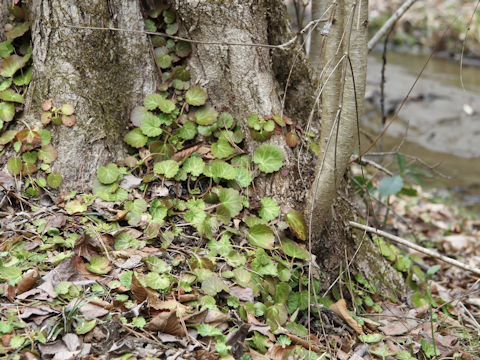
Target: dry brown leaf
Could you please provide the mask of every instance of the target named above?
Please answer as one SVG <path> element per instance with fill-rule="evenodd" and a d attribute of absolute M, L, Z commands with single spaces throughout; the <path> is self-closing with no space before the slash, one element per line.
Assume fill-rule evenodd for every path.
<path fill-rule="evenodd" d="M 64 226 L 66 224 L 67 216 L 61 213 L 54 213 L 56 214 L 50 216 L 44 229 L 42 235 L 46 233 L 49 229 L 53 227 L 56 228 L 60 228 Z"/>
<path fill-rule="evenodd" d="M 342 317 L 352 329 L 359 334 L 364 334 L 363 330 L 360 324 L 355 320 L 354 320 L 348 312 L 346 307 L 346 303 L 344 299 L 339 299 L 336 303 L 331 305 L 329 308 L 331 310 L 341 317 Z"/>
<path fill-rule="evenodd" d="M 288 346 L 282 347 L 281 345 L 275 344 L 274 346 L 270 347 L 265 355 L 269 358 L 273 360 L 283 360 L 285 357 L 287 351 L 291 350 L 295 346 Z"/>
<path fill-rule="evenodd" d="M 183 318 L 184 321 L 192 324 L 196 324 L 205 323 L 215 327 L 219 324 L 227 321 L 230 317 L 230 315 L 211 309 L 206 309 L 201 311 L 194 314 L 189 315 Z"/>
<path fill-rule="evenodd" d="M 76 255 L 80 256 L 88 260 L 93 256 L 99 256 L 101 252 L 101 243 L 97 240 L 86 234 L 82 234 L 76 239 L 73 251 Z"/>
<path fill-rule="evenodd" d="M 40 277 L 39 273 L 37 268 L 33 268 L 24 273 L 21 278 L 18 284 L 17 285 L 17 295 L 19 295 L 29 290 L 33 287 L 35 283 Z"/>
<path fill-rule="evenodd" d="M 162 312 L 156 316 L 147 324 L 147 328 L 152 331 L 158 331 L 172 335 L 177 336 L 186 336 L 185 330 L 181 323 L 180 319 L 177 316 L 175 310 L 168 310 Z"/>
<path fill-rule="evenodd" d="M 230 295 L 238 297 L 240 301 L 254 302 L 253 290 L 250 288 L 245 288 L 238 286 L 234 286 L 230 288 Z"/>

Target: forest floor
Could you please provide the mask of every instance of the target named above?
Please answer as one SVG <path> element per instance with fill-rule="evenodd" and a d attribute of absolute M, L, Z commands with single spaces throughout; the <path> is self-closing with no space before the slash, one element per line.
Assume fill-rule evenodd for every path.
<path fill-rule="evenodd" d="M 326 297 L 312 296 L 312 308 L 309 316 L 306 269 L 309 257 L 303 245 L 285 241 L 275 252 L 251 251 L 241 242 L 233 254 L 228 235 L 207 241 L 194 237 L 178 237 L 167 231 L 153 243 L 142 230 L 142 225 L 121 227 L 108 231 L 111 221 L 118 221 L 119 213 L 108 203 L 95 201 L 80 213 L 71 210 L 74 202 L 85 198 L 59 198 L 54 202 L 46 196 L 36 204 L 18 194 L 3 195 L 0 256 L 4 265 L 0 274 L 3 279 L 0 330 L 0 352 L 10 359 L 43 359 L 106 358 L 131 359 L 284 359 L 288 358 L 375 359 L 474 359 L 480 357 L 480 284 L 478 279 L 467 272 L 407 248 L 400 248 L 379 237 L 373 238 L 381 253 L 405 278 L 409 291 L 395 299 L 387 299 L 360 275 L 348 272 Z M 478 268 L 480 260 L 480 221 L 475 213 L 456 206 L 451 199 L 435 196 L 415 186 L 406 195 L 390 196 L 388 215 L 383 205 L 376 206 L 377 218 L 386 230 Z M 250 275 L 256 273 L 263 280 L 252 283 Z M 15 180 L 11 178 L 1 178 L 4 183 Z M 314 277 L 311 288 L 319 283 Z"/>

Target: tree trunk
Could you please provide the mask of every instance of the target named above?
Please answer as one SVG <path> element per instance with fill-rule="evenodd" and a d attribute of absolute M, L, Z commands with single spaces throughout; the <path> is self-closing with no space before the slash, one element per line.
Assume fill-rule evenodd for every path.
<path fill-rule="evenodd" d="M 104 0 L 90 1 L 32 0 L 29 5 L 29 17 L 33 19 L 32 30 L 34 78 L 27 97 L 25 115 L 27 123 L 34 124 L 39 121 L 43 102 L 49 98 L 57 108 L 68 102 L 75 107 L 76 123 L 73 127 L 58 126 L 53 132 L 53 143 L 58 151 L 58 157 L 52 169 L 61 173 L 63 177 L 63 190 L 90 190 L 97 168 L 105 163 L 122 159 L 125 154 L 123 138 L 131 109 L 146 96 L 156 90 L 156 71 L 147 36 L 141 33 L 97 30 L 87 27 L 113 27 L 132 30 L 143 30 L 144 24 L 138 1 Z M 86 26 L 82 30 L 70 26 Z"/>

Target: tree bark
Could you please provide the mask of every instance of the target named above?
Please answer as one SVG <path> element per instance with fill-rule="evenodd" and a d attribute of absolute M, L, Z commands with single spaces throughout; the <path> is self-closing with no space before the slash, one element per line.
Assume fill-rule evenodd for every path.
<path fill-rule="evenodd" d="M 104 0 L 90 1 L 32 0 L 29 5 L 29 17 L 33 19 L 32 30 L 34 78 L 26 100 L 25 120 L 32 125 L 39 121 L 43 102 L 51 98 L 54 105 L 59 107 L 67 102 L 74 106 L 77 120 L 74 127 L 59 126 L 53 130 L 53 143 L 58 151 L 58 157 L 52 169 L 61 173 L 63 177 L 63 190 L 90 190 L 98 166 L 121 159 L 126 155 L 123 139 L 131 109 L 147 95 L 156 91 L 156 71 L 147 36 L 141 33 L 97 30 L 87 27 L 113 27 L 132 30 L 144 30 L 143 20 L 138 1 Z M 85 30 L 69 26 L 86 26 Z"/>

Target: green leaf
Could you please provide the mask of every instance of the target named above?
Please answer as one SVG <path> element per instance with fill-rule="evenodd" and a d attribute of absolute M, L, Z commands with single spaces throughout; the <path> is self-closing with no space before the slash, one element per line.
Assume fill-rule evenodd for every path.
<path fill-rule="evenodd" d="M 0 91 L 3 91 L 7 89 L 11 86 L 12 82 L 12 81 L 11 77 L 10 79 L 7 79 L 1 82 L 0 87 Z"/>
<path fill-rule="evenodd" d="M 149 272 L 145 277 L 144 279 L 146 286 L 156 290 L 164 290 L 169 288 L 171 283 L 170 279 L 165 275 L 161 275 L 155 272 Z"/>
<path fill-rule="evenodd" d="M 13 82 L 14 80 L 15 85 L 20 86 L 28 85 L 30 82 L 32 78 L 33 72 L 33 66 L 30 66 L 26 71 L 22 71 L 21 73 L 14 77 Z"/>
<path fill-rule="evenodd" d="M 177 41 L 175 51 L 176 55 L 180 57 L 187 57 L 191 52 L 191 46 L 189 42 L 183 41 L 179 40 L 181 41 Z"/>
<path fill-rule="evenodd" d="M 146 325 L 146 321 L 144 317 L 140 316 L 138 317 L 134 317 L 132 320 L 132 325 L 138 328 L 142 328 Z"/>
<path fill-rule="evenodd" d="M 20 158 L 16 157 L 10 157 L 7 163 L 7 170 L 13 175 L 18 175 L 21 173 L 23 166 L 23 164 Z"/>
<path fill-rule="evenodd" d="M 208 324 L 197 324 L 196 327 L 198 332 L 200 336 L 206 337 L 221 336 L 222 334 L 222 332 L 218 329 Z"/>
<path fill-rule="evenodd" d="M 159 107 L 160 103 L 164 98 L 159 94 L 153 93 L 155 94 L 150 94 L 145 97 L 144 102 L 144 106 L 149 110 L 153 110 Z"/>
<path fill-rule="evenodd" d="M 154 167 L 154 171 L 156 174 L 160 174 L 165 176 L 167 178 L 172 178 L 177 174 L 179 169 L 179 165 L 176 161 L 172 160 L 166 160 L 159 162 L 155 163 Z"/>
<path fill-rule="evenodd" d="M 0 57 L 5 58 L 7 58 L 14 50 L 14 46 L 10 43 L 12 43 L 12 39 L 9 39 L 5 41 L 0 43 Z"/>
<path fill-rule="evenodd" d="M 246 187 L 250 186 L 250 185 L 253 180 L 253 176 L 250 170 L 246 168 L 242 167 L 236 167 L 235 170 L 237 174 L 235 180 L 240 186 L 245 188 Z"/>
<path fill-rule="evenodd" d="M 148 111 L 145 107 L 141 106 L 136 106 L 132 111 L 130 116 L 130 120 L 136 127 L 140 127 L 140 126 L 142 122 L 147 116 L 152 115 L 152 113 Z"/>
<path fill-rule="evenodd" d="M 17 93 L 14 90 L 10 89 L 6 89 L 8 90 L 1 91 L 0 94 L 0 99 L 6 101 L 21 103 L 25 103 L 24 102 L 23 96 Z"/>
<path fill-rule="evenodd" d="M 159 103 L 159 107 L 162 112 L 168 114 L 172 113 L 176 108 L 175 104 L 172 101 L 165 99 L 162 98 L 160 102 Z"/>
<path fill-rule="evenodd" d="M 83 203 L 82 203 L 78 200 L 73 200 L 65 204 L 65 210 L 66 210 L 68 214 L 72 215 L 73 214 L 77 214 L 86 212 L 87 208 L 87 205 Z"/>
<path fill-rule="evenodd" d="M 215 109 L 209 106 L 205 105 L 204 105 L 195 112 L 195 119 L 197 124 L 204 126 L 213 124 L 217 119 L 218 114 L 215 110 Z"/>
<path fill-rule="evenodd" d="M 265 221 L 270 221 L 278 217 L 280 208 L 275 200 L 269 197 L 265 197 L 261 199 L 262 208 L 259 210 L 259 214 Z"/>
<path fill-rule="evenodd" d="M 89 332 L 96 326 L 97 320 L 95 319 L 88 321 L 84 319 L 82 319 L 78 324 L 75 329 L 75 331 L 78 335 L 82 335 L 87 333 Z"/>
<path fill-rule="evenodd" d="M 223 178 L 224 179 L 228 180 L 232 180 L 236 178 L 236 172 L 234 168 L 229 164 L 224 161 L 218 160 L 216 160 L 211 163 L 211 173 L 213 177 Z"/>
<path fill-rule="evenodd" d="M 133 238 L 127 233 L 120 233 L 115 237 L 115 241 L 114 246 L 115 250 L 125 250 L 130 248 L 137 249 L 140 245 L 138 240 Z"/>
<path fill-rule="evenodd" d="M 222 205 L 229 213 L 230 217 L 234 217 L 239 214 L 243 207 L 243 198 L 237 190 L 229 188 L 221 188 L 218 194 L 220 201 Z"/>
<path fill-rule="evenodd" d="M 60 107 L 60 112 L 64 115 L 68 116 L 73 115 L 74 111 L 74 107 L 70 104 L 63 104 L 61 108 Z"/>
<path fill-rule="evenodd" d="M 293 241 L 287 238 L 285 238 L 281 240 L 281 242 L 280 249 L 288 256 L 304 260 L 308 260 L 309 258 L 309 253 L 305 250 L 299 246 Z"/>
<path fill-rule="evenodd" d="M 152 114 L 143 119 L 140 128 L 143 134 L 150 137 L 154 137 L 159 135 L 163 132 L 161 128 L 160 127 L 161 123 L 160 119 L 156 116 Z"/>
<path fill-rule="evenodd" d="M 202 88 L 195 86 L 196 87 L 192 87 L 186 92 L 185 97 L 187 103 L 194 106 L 200 106 L 205 104 L 207 97 L 206 93 L 205 92 Z"/>
<path fill-rule="evenodd" d="M 55 147 L 49 144 L 42 146 L 40 150 L 38 152 L 38 159 L 48 164 L 53 163 L 51 162 L 55 161 L 58 156 L 58 152 Z"/>
<path fill-rule="evenodd" d="M 188 121 L 186 122 L 185 122 L 181 128 L 177 130 L 177 135 L 181 138 L 185 140 L 190 140 L 194 139 L 197 134 L 197 126 L 194 122 Z"/>
<path fill-rule="evenodd" d="M 424 339 L 421 339 L 420 342 L 422 349 L 424 352 L 426 357 L 428 358 L 432 358 L 436 356 L 440 356 L 441 354 L 440 350 L 434 345 L 431 344 Z"/>
<path fill-rule="evenodd" d="M 149 256 L 143 260 L 151 271 L 158 273 L 168 273 L 171 271 L 172 267 L 165 261 L 156 256 Z"/>
<path fill-rule="evenodd" d="M 90 263 L 86 264 L 86 269 L 94 273 L 103 275 L 109 273 L 112 267 L 107 257 L 93 256 L 90 260 Z"/>
<path fill-rule="evenodd" d="M 386 177 L 381 180 L 378 186 L 378 190 L 380 195 L 384 197 L 385 197 L 396 194 L 401 191 L 401 190 L 403 186 L 403 180 L 401 176 L 397 175 L 398 176 L 390 177 Z"/>
<path fill-rule="evenodd" d="M 15 284 L 19 281 L 22 275 L 22 272 L 20 268 L 16 266 L 8 266 L 0 270 L 0 277 L 14 285 Z"/>
<path fill-rule="evenodd" d="M 202 173 L 204 169 L 205 165 L 204 161 L 200 158 L 195 156 L 190 156 L 184 163 L 182 167 L 186 173 L 191 173 L 193 177 L 194 176 L 200 176 Z"/>
<path fill-rule="evenodd" d="M 222 281 L 218 275 L 215 274 L 213 275 L 208 276 L 203 280 L 202 285 L 202 292 L 207 295 L 214 296 L 218 293 L 222 291 L 228 292 L 229 290 L 228 286 Z"/>
<path fill-rule="evenodd" d="M 9 77 L 7 78 L 13 77 L 16 71 L 17 71 L 24 66 L 30 57 L 31 56 L 25 57 L 19 56 L 14 54 L 5 59 L 4 58 L 0 64 L 0 75 L 4 77 Z"/>
<path fill-rule="evenodd" d="M 63 178 L 61 174 L 57 173 L 50 173 L 47 178 L 47 183 L 50 187 L 55 189 L 59 187 L 62 183 L 63 182 Z"/>
<path fill-rule="evenodd" d="M 216 142 L 212 144 L 211 149 L 212 153 L 216 158 L 221 159 L 226 158 L 230 156 L 234 153 L 234 149 L 233 148 L 228 141 L 224 139 L 221 139 Z"/>
<path fill-rule="evenodd" d="M 11 121 L 14 117 L 15 113 L 15 108 L 13 103 L 1 102 L 0 105 L 0 120 L 7 122 Z"/>
<path fill-rule="evenodd" d="M 286 219 L 288 224 L 293 233 L 296 235 L 298 239 L 305 241 L 307 236 L 307 229 L 305 221 L 303 214 L 295 210 L 291 210 L 288 214 L 287 212 Z"/>
<path fill-rule="evenodd" d="M 364 343 L 376 343 L 382 340 L 383 336 L 379 333 L 371 333 L 373 334 L 369 334 L 359 335 L 358 338 Z"/>
<path fill-rule="evenodd" d="M 12 29 L 9 31 L 5 32 L 5 35 L 7 39 L 13 39 L 21 36 L 27 32 L 29 30 L 30 26 L 29 22 L 23 22 L 16 26 Z"/>
<path fill-rule="evenodd" d="M 63 282 L 59 282 L 54 288 L 55 291 L 57 295 L 64 295 L 68 294 L 69 290 L 72 285 L 72 283 L 67 281 L 61 281 Z"/>
<path fill-rule="evenodd" d="M 125 204 L 125 208 L 126 210 L 136 212 L 141 214 L 142 213 L 146 212 L 147 208 L 147 202 L 142 198 L 140 198 L 133 201 L 130 201 Z"/>
<path fill-rule="evenodd" d="M 102 184 L 111 184 L 115 182 L 118 178 L 120 174 L 120 172 L 117 166 L 117 165 L 111 163 L 106 166 L 102 166 L 97 169 L 97 176 L 99 180 Z"/>
<path fill-rule="evenodd" d="M 13 130 L 6 130 L 0 137 L 0 145 L 4 145 L 8 143 L 14 139 L 17 133 L 17 131 Z"/>
<path fill-rule="evenodd" d="M 261 275 L 270 276 L 277 276 L 278 274 L 277 268 L 270 257 L 266 253 L 263 249 L 258 249 L 256 252 L 255 259 L 251 263 L 251 268 L 256 272 Z"/>
<path fill-rule="evenodd" d="M 254 153 L 253 161 L 258 165 L 260 170 L 266 173 L 271 173 L 277 171 L 282 167 L 284 158 L 282 153 L 278 147 L 268 144 L 264 144 L 257 148 Z"/>
<path fill-rule="evenodd" d="M 148 138 L 144 135 L 140 129 L 137 128 L 130 131 L 125 135 L 124 140 L 127 144 L 133 147 L 138 148 L 143 147 L 147 142 Z"/>
<path fill-rule="evenodd" d="M 162 69 L 167 69 L 171 67 L 172 65 L 172 60 L 170 56 L 168 55 L 160 55 L 155 58 L 157 65 Z"/>
<path fill-rule="evenodd" d="M 290 286 L 285 282 L 284 282 L 277 284 L 275 287 L 275 292 L 274 299 L 275 303 L 280 304 L 286 304 L 288 299 L 289 293 L 290 295 L 291 290 Z"/>
<path fill-rule="evenodd" d="M 266 249 L 273 249 L 274 247 L 275 238 L 272 230 L 266 225 L 258 224 L 251 227 L 248 233 L 249 242 L 253 245 L 259 247 Z"/>
<path fill-rule="evenodd" d="M 224 112 L 220 114 L 218 118 L 218 122 L 219 126 L 224 128 L 225 129 L 230 129 L 232 128 L 234 124 L 234 120 L 231 114 L 227 112 Z"/>

